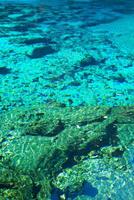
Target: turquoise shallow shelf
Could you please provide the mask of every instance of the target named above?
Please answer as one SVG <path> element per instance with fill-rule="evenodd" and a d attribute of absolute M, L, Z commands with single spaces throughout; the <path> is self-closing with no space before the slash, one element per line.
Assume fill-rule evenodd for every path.
<path fill-rule="evenodd" d="M 1 109 L 9 109 L 15 106 L 28 105 L 34 101 L 43 103 L 46 102 L 56 101 L 64 103 L 68 106 L 91 105 L 106 105 L 110 106 L 123 105 L 133 105 L 134 61 L 134 52 L 133 48 L 134 44 L 133 7 L 130 3 L 118 2 L 114 4 L 103 3 L 91 1 L 90 2 L 70 1 L 60 5 L 60 3 L 55 6 L 50 1 L 50 5 L 42 4 L 32 4 L 32 6 L 28 4 L 2 4 L 0 8 L 1 12 L 0 41 L 0 47 L 1 51 L 0 58 L 0 77 L 1 81 L 0 88 L 0 95 L 1 99 L 0 106 Z"/>

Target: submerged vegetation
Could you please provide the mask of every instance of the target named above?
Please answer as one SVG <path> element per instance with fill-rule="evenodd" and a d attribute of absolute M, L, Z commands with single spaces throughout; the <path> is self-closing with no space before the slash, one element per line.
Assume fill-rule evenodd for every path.
<path fill-rule="evenodd" d="M 132 156 L 128 153 L 130 148 L 134 148 L 133 144 L 134 140 L 134 107 L 116 107 L 112 108 L 108 107 L 92 107 L 88 106 L 80 107 L 65 107 L 61 104 L 51 104 L 47 106 L 41 105 L 35 105 L 27 108 L 23 107 L 1 114 L 0 119 L 1 123 L 0 128 L 1 132 L 0 151 L 0 171 L 1 175 L 0 180 L 0 198 L 4 200 L 5 199 L 21 200 L 22 199 L 37 199 L 41 200 L 46 199 L 54 199 L 52 198 L 63 199 L 76 198 L 85 196 L 87 198 L 93 195 L 99 198 L 102 198 L 104 187 L 108 183 L 107 190 L 118 181 L 119 185 L 122 180 L 122 176 L 128 179 L 133 169 L 131 159 L 126 158 Z M 110 198 L 115 192 L 111 190 L 104 199 Z M 104 179 L 104 182 L 99 183 L 98 179 Z M 127 187 L 128 182 L 125 182 L 123 187 Z M 132 183 L 134 182 L 130 179 Z"/>

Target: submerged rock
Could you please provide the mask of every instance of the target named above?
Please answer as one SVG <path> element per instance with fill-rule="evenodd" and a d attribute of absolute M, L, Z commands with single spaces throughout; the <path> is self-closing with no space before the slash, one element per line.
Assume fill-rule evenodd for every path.
<path fill-rule="evenodd" d="M 19 42 L 27 45 L 41 44 L 39 43 L 44 44 L 49 44 L 56 43 L 51 40 L 51 39 L 44 37 L 41 38 L 40 36 L 39 38 L 34 38 L 26 39 L 22 42 Z"/>
<path fill-rule="evenodd" d="M 50 46 L 46 46 L 42 47 L 38 47 L 33 50 L 31 55 L 27 55 L 29 58 L 34 59 L 41 58 L 47 55 L 52 54 L 56 52 L 56 50 L 55 50 Z"/>
<path fill-rule="evenodd" d="M 134 111 L 133 107 L 116 107 L 112 108 L 108 107 L 92 107 L 88 106 L 78 107 L 65 107 L 52 104 L 47 106 L 43 105 L 35 105 L 30 108 L 23 107 L 7 112 L 0 116 L 0 132 L 1 136 L 0 141 L 0 165 L 1 163 L 0 174 L 4 168 L 9 174 L 9 178 L 14 180 L 12 186 L 12 181 L 8 181 L 5 172 L 3 175 L 4 185 L 1 180 L 0 185 L 0 193 L 8 188 L 9 192 L 17 183 L 16 179 L 25 174 L 33 182 L 27 189 L 27 185 L 24 180 L 19 186 L 18 190 L 22 196 L 22 199 L 26 199 L 23 194 L 21 188 L 25 183 L 27 190 L 24 194 L 30 191 L 31 200 L 35 195 L 37 199 L 50 199 L 51 195 L 50 194 L 53 187 L 57 188 L 62 191 L 57 195 L 64 195 L 69 197 L 74 196 L 87 196 L 104 199 L 103 196 L 97 196 L 103 193 L 103 189 L 107 190 L 106 184 L 109 185 L 109 181 L 113 181 L 111 177 L 114 177 L 115 183 L 119 180 L 121 185 L 123 175 L 126 179 L 131 176 L 128 164 L 124 155 L 125 152 L 134 139 L 133 122 Z M 113 194 L 109 187 L 109 196 L 107 194 L 107 198 Z M 105 180 L 106 185 L 102 180 L 101 186 L 99 186 L 100 179 Z M 126 137 L 127 130 L 130 130 L 131 134 Z"/>
<path fill-rule="evenodd" d="M 83 67 L 81 68 L 86 67 L 92 65 L 97 65 L 98 62 L 97 61 L 94 57 L 89 54 L 85 55 L 85 56 L 80 62 L 80 67 Z"/>
<path fill-rule="evenodd" d="M 0 67 L 0 75 L 6 75 L 11 73 L 11 69 L 7 67 Z"/>

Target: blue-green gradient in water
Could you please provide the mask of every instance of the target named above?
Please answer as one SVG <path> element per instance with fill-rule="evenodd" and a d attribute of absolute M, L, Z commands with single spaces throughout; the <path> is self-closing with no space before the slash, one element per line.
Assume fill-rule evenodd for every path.
<path fill-rule="evenodd" d="M 2 0 L 0 4 L 0 200 L 115 200 L 134 200 L 134 91 L 134 1 L 126 0 L 56 0 L 17 0 Z"/>

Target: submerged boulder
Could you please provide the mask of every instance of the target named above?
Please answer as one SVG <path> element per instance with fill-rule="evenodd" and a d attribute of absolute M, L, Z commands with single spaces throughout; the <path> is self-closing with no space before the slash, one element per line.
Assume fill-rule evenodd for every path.
<path fill-rule="evenodd" d="M 42 47 L 38 47 L 34 48 L 31 55 L 27 54 L 28 57 L 32 59 L 42 58 L 43 57 L 47 55 L 52 54 L 56 52 L 57 51 L 50 46 L 44 46 Z"/>

